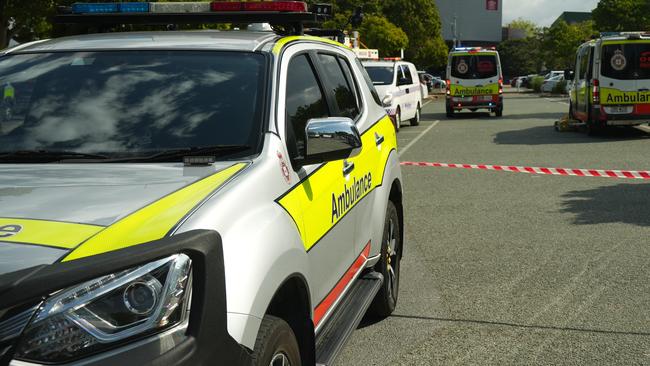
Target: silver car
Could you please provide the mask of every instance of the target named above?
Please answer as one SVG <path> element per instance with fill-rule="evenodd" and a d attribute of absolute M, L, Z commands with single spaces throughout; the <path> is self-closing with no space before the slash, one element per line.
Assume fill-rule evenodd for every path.
<path fill-rule="evenodd" d="M 364 314 L 385 318 L 395 309 L 403 242 L 402 180 L 396 148 L 396 134 L 368 76 L 352 51 L 328 39 L 304 36 L 280 36 L 271 32 L 171 31 L 85 35 L 35 42 L 0 53 L 0 87 L 11 88 L 12 100 L 3 102 L 0 125 L 0 361 L 14 365 L 51 364 L 106 365 L 238 365 L 307 365 L 331 363 Z"/>

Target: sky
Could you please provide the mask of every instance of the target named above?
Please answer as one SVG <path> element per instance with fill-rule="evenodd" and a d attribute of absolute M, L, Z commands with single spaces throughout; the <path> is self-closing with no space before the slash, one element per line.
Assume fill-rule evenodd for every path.
<path fill-rule="evenodd" d="M 565 11 L 592 11 L 600 0 L 501 0 L 503 7 L 503 25 L 507 24 L 513 20 L 519 18 L 523 18 L 534 22 L 540 26 L 549 26 Z"/>

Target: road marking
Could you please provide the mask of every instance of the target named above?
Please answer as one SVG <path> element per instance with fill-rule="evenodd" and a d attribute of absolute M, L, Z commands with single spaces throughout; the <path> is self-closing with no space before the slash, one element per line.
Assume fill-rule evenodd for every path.
<path fill-rule="evenodd" d="M 514 166 L 463 164 L 455 164 L 431 162 L 403 162 L 400 164 L 404 166 L 433 167 L 487 170 L 512 172 L 529 174 L 550 175 L 590 177 L 616 178 L 619 179 L 637 179 L 650 180 L 650 171 L 607 170 L 589 169 L 546 168 L 537 167 Z"/>
<path fill-rule="evenodd" d="M 433 124 L 426 129 L 417 136 L 409 143 L 403 148 L 399 151 L 398 156 L 400 157 L 407 151 L 416 143 L 428 132 L 440 122 L 441 121 L 437 120 L 433 122 Z"/>
<path fill-rule="evenodd" d="M 566 105 L 570 105 L 569 103 L 564 101 L 558 100 L 554 100 L 550 98 L 543 98 L 546 100 L 550 102 L 562 104 Z"/>

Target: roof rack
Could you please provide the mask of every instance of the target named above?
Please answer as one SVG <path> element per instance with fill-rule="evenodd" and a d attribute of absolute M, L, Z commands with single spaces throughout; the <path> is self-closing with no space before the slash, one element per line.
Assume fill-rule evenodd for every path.
<path fill-rule="evenodd" d="M 127 24 L 138 25 L 210 24 L 215 23 L 268 23 L 274 26 L 282 26 L 291 28 L 289 33 L 297 35 L 303 35 L 305 26 L 316 25 L 329 18 L 332 13 L 332 6 L 328 4 L 316 4 L 309 12 L 306 3 L 297 1 L 227 2 L 215 2 L 210 3 L 184 2 L 150 3 L 146 2 L 126 3 L 76 3 L 69 7 L 58 7 L 58 14 L 51 18 L 54 24 L 66 24 L 89 25 L 103 27 Z"/>

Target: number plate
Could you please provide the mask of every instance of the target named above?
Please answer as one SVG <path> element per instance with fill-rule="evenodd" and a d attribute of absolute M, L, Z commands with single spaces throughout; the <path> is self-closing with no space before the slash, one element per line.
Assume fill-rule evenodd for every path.
<path fill-rule="evenodd" d="M 484 95 L 486 96 L 481 96 L 479 99 L 479 100 L 484 101 L 492 101 L 493 99 L 494 98 L 490 95 Z"/>
<path fill-rule="evenodd" d="M 605 108 L 605 112 L 609 114 L 628 114 L 633 112 L 633 106 L 606 106 Z"/>

